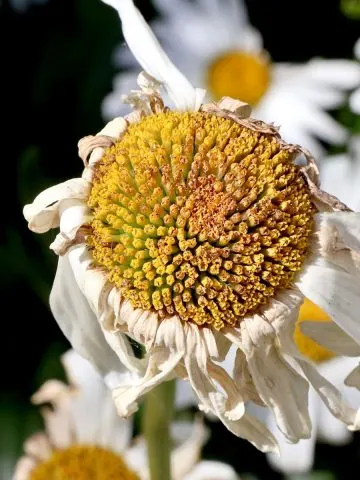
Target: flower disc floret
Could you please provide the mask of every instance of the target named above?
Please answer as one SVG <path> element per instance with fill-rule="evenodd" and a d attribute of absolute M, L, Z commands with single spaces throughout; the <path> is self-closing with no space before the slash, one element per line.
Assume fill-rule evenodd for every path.
<path fill-rule="evenodd" d="M 135 308 L 157 311 L 160 317 L 177 315 L 183 320 L 202 325 L 210 325 L 219 330 L 226 326 L 235 326 L 248 313 L 253 311 L 281 289 L 288 287 L 303 264 L 312 230 L 313 209 L 308 191 L 297 166 L 292 163 L 294 154 L 277 136 L 252 129 L 230 119 L 205 112 L 182 113 L 165 112 L 146 117 L 129 127 L 125 135 L 106 151 L 96 168 L 88 204 L 92 212 L 91 233 L 87 240 L 96 264 L 108 272 L 109 280 L 115 284 Z"/>

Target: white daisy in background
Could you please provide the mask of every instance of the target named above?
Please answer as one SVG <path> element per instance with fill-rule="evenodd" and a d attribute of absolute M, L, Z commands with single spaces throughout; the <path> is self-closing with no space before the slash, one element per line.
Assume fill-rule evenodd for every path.
<path fill-rule="evenodd" d="M 154 0 L 154 4 L 161 15 L 161 19 L 153 24 L 166 51 L 174 62 L 193 84 L 207 89 L 210 98 L 217 100 L 224 96 L 236 98 L 253 105 L 253 117 L 279 125 L 282 137 L 287 141 L 300 144 L 310 150 L 316 158 L 323 152 L 319 139 L 332 144 L 343 144 L 347 138 L 347 131 L 326 112 L 343 104 L 346 99 L 346 93 L 360 84 L 360 66 L 349 60 L 314 59 L 305 64 L 273 63 L 264 48 L 260 33 L 249 24 L 245 6 L 241 0 L 196 0 L 192 2 L 185 0 Z M 124 45 L 117 50 L 116 65 L 126 71 L 115 76 L 113 91 L 104 99 L 102 107 L 104 118 L 110 119 L 125 112 L 120 100 L 123 93 L 135 87 L 138 67 Z"/>
<path fill-rule="evenodd" d="M 360 214 L 349 211 L 343 203 L 318 188 L 318 169 L 309 155 L 305 166 L 294 161 L 305 152 L 300 147 L 285 143 L 274 127 L 248 117 L 249 106 L 225 96 L 218 102 L 203 105 L 204 92 L 193 87 L 167 57 L 132 0 L 107 0 L 120 13 L 125 40 L 145 71 L 139 77 L 140 90 L 129 92 L 128 101 L 135 109 L 127 118 L 115 118 L 98 135 L 86 137 L 79 142 L 80 155 L 86 165 L 82 176 L 45 190 L 23 210 L 31 230 L 41 233 L 60 226 L 60 231 L 51 247 L 60 257 L 50 300 L 55 318 L 75 349 L 94 364 L 111 390 L 120 416 L 131 415 L 138 407 L 138 399 L 161 383 L 177 376 L 188 381 L 196 393 L 201 410 L 216 416 L 235 434 L 248 440 L 263 451 L 277 451 L 277 442 L 269 430 L 245 409 L 248 400 L 270 409 L 282 434 L 292 443 L 311 436 L 311 422 L 308 409 L 308 392 L 310 383 L 332 414 L 352 430 L 360 429 L 357 410 L 344 402 L 337 388 L 330 384 L 295 344 L 293 335 L 300 307 L 306 297 L 325 311 L 336 322 L 319 330 L 321 343 L 339 355 L 360 355 L 359 292 Z M 222 364 L 232 344 L 236 350 L 233 378 Z M 146 353 L 141 359 L 135 357 L 128 337 L 144 346 Z M 176 109 L 166 108 L 159 94 L 165 91 Z M 356 369 L 346 381 L 356 383 Z"/>
<path fill-rule="evenodd" d="M 35 404 L 50 403 L 52 408 L 44 407 L 42 411 L 45 423 L 46 432 L 37 433 L 27 439 L 24 445 L 25 455 L 18 462 L 13 480 L 67 480 L 71 479 L 82 480 L 112 480 L 147 480 L 149 476 L 147 464 L 145 440 L 139 437 L 132 442 L 132 421 L 118 417 L 110 392 L 100 377 L 89 363 L 73 351 L 69 351 L 61 358 L 71 384 L 66 385 L 56 380 L 47 381 L 32 398 Z M 214 461 L 199 461 L 201 450 L 207 435 L 201 423 L 197 422 L 193 425 L 186 423 L 175 423 L 173 430 L 175 445 L 172 455 L 172 479 L 177 480 L 211 480 L 217 478 L 224 480 L 238 480 L 237 473 L 228 465 Z"/>
<path fill-rule="evenodd" d="M 358 86 L 358 87 L 354 93 L 350 96 L 350 107 L 355 114 L 356 112 L 359 116 L 360 114 L 360 83 L 359 81 Z M 359 38 L 356 43 L 354 48 L 354 52 L 355 56 L 360 63 L 360 38 Z"/>

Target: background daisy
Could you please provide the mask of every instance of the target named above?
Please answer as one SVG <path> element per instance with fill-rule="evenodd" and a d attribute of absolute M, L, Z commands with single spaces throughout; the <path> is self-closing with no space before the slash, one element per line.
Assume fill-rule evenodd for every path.
<path fill-rule="evenodd" d="M 61 357 L 71 385 L 54 380 L 47 381 L 33 397 L 32 401 L 36 404 L 50 403 L 52 409 L 44 406 L 42 410 L 46 431 L 37 433 L 26 440 L 24 446 L 24 456 L 18 461 L 14 475 L 14 480 L 32 480 L 71 479 L 74 475 L 78 479 L 108 480 L 112 479 L 133 480 L 147 480 L 149 476 L 145 440 L 139 437 L 132 441 L 133 419 L 121 419 L 115 409 L 110 392 L 88 362 L 73 351 L 69 351 Z M 197 421 L 193 425 L 185 422 L 173 424 L 172 434 L 175 445 L 172 454 L 172 479 L 177 480 L 210 480 L 214 478 L 225 480 L 235 480 L 239 479 L 235 471 L 228 465 L 214 461 L 199 461 L 202 447 L 207 438 L 207 434 L 201 422 Z"/>
<path fill-rule="evenodd" d="M 218 0 L 190 2 L 186 0 L 154 0 L 161 17 L 154 24 L 154 28 L 171 59 L 195 86 L 206 88 L 210 97 L 217 100 L 225 95 L 241 99 L 253 106 L 253 116 L 281 127 L 280 132 L 286 141 L 300 144 L 308 148 L 316 158 L 324 153 L 319 139 L 331 144 L 343 144 L 347 139 L 346 129 L 333 119 L 326 111 L 340 106 L 346 98 L 346 93 L 360 83 L 360 65 L 348 60 L 314 59 L 305 64 L 272 63 L 270 56 L 264 49 L 261 35 L 249 22 L 245 6 L 240 0 Z M 127 48 L 123 46 L 118 48 L 115 58 L 117 66 L 126 70 L 114 77 L 113 90 L 104 100 L 102 108 L 104 117 L 110 119 L 125 111 L 120 102 L 122 94 L 135 86 L 138 69 Z"/>

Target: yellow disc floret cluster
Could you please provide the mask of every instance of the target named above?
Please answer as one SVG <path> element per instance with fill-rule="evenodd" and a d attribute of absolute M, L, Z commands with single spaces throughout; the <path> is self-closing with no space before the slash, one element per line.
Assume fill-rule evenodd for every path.
<path fill-rule="evenodd" d="M 127 467 L 121 457 L 112 452 L 99 447 L 75 445 L 67 449 L 56 451 L 49 460 L 38 465 L 31 473 L 30 480 L 139 480 L 139 477 Z"/>
<path fill-rule="evenodd" d="M 236 326 L 243 316 L 268 300 L 277 290 L 287 287 L 303 263 L 312 227 L 313 207 L 306 187 L 288 149 L 283 148 L 276 137 L 246 128 L 229 119 L 203 112 L 189 113 L 167 112 L 146 117 L 136 124 L 130 125 L 126 134 L 112 147 L 106 150 L 102 160 L 98 163 L 88 204 L 93 213 L 92 232 L 87 239 L 96 264 L 106 269 L 110 279 L 135 308 L 157 311 L 160 317 L 178 315 L 182 320 L 194 322 L 198 325 L 210 325 L 219 330 L 225 326 Z"/>

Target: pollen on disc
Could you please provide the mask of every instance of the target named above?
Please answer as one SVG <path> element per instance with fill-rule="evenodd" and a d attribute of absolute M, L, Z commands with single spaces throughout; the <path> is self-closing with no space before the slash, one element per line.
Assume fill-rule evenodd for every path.
<path fill-rule="evenodd" d="M 95 264 L 108 271 L 109 280 L 115 284 L 135 308 L 157 311 L 160 317 L 177 315 L 183 320 L 220 329 L 238 324 L 242 317 L 268 301 L 280 289 L 288 287 L 304 261 L 312 228 L 313 207 L 306 187 L 293 160 L 292 153 L 272 135 L 254 131 L 225 118 L 202 112 L 185 113 L 167 112 L 146 117 L 136 124 L 130 125 L 125 135 L 112 147 L 106 150 L 102 160 L 97 165 L 93 185 L 88 203 L 93 215 L 92 228 L 88 241 Z"/>
<path fill-rule="evenodd" d="M 124 461 L 120 456 L 109 450 L 100 447 L 88 445 L 74 445 L 68 448 L 55 451 L 49 459 L 43 462 L 40 462 L 30 474 L 29 480 L 113 480 L 139 480 L 138 475 L 127 467 Z"/>

